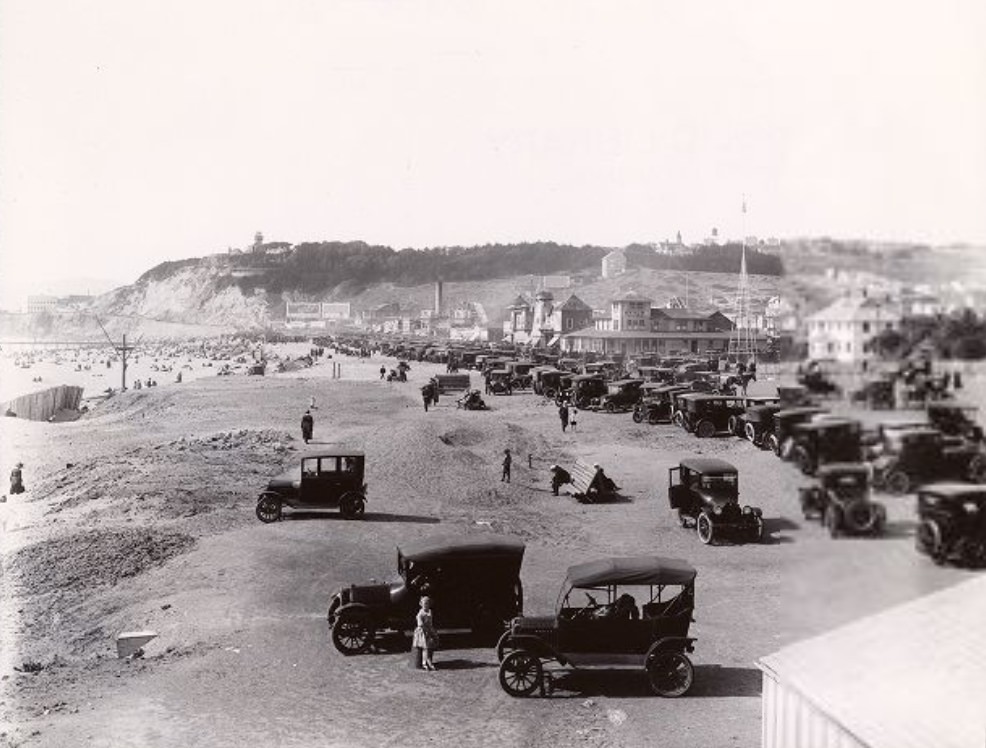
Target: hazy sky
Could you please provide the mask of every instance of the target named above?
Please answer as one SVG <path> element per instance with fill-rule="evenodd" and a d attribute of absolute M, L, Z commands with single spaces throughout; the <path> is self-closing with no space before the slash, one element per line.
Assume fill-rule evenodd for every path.
<path fill-rule="evenodd" d="M 782 236 L 812 234 L 937 241 L 986 240 L 986 7 L 984 0 L 683 1 L 437 2 L 298 0 L 161 0 L 0 0 L 0 294 L 84 278 L 132 279 L 157 262 L 245 245 L 259 228 L 269 240 L 365 239 L 398 247 L 542 239 L 612 245 L 669 238 L 680 228 L 686 240 L 698 240 L 715 225 L 728 237 L 742 233 L 741 195 L 748 195 L 747 233 Z"/>

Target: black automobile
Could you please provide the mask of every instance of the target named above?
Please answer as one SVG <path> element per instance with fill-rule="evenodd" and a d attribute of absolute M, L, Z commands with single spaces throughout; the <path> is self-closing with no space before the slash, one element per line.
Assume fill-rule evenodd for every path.
<path fill-rule="evenodd" d="M 513 382 L 510 371 L 505 369 L 494 369 L 489 371 L 486 376 L 486 394 L 495 395 L 512 395 L 513 389 Z"/>
<path fill-rule="evenodd" d="M 792 408 L 786 408 L 776 412 L 773 417 L 773 426 L 770 433 L 765 436 L 765 445 L 779 457 L 787 457 L 793 445 L 792 432 L 795 425 L 808 422 L 817 417 L 826 413 L 825 409 L 814 406 L 800 406 Z"/>
<path fill-rule="evenodd" d="M 870 480 L 870 467 L 864 463 L 832 463 L 820 467 L 815 474 L 817 485 L 799 488 L 799 500 L 804 518 L 820 518 L 832 537 L 845 533 L 854 535 L 877 534 L 881 532 L 886 522 L 886 510 L 883 505 L 871 499 Z"/>
<path fill-rule="evenodd" d="M 744 437 L 758 447 L 767 448 L 767 437 L 773 433 L 774 415 L 782 409 L 781 404 L 765 404 L 748 407 L 740 417 Z"/>
<path fill-rule="evenodd" d="M 919 525 L 916 537 L 917 550 L 929 556 L 937 563 L 955 562 L 978 568 L 986 566 L 986 486 L 960 483 L 934 483 L 923 486 L 918 493 L 918 509 Z"/>
<path fill-rule="evenodd" d="M 441 631 L 469 629 L 491 641 L 503 631 L 505 624 L 523 611 L 523 590 L 519 574 L 525 550 L 525 544 L 516 538 L 487 534 L 434 537 L 405 544 L 397 548 L 397 565 L 398 581 L 384 584 L 352 585 L 343 588 L 332 596 L 328 611 L 328 618 L 333 644 L 342 654 L 351 655 L 366 652 L 372 646 L 378 635 L 386 632 L 406 634 L 414 630 L 421 597 L 426 595 L 433 599 L 435 628 Z"/>
<path fill-rule="evenodd" d="M 644 381 L 640 379 L 625 379 L 611 382 L 606 385 L 607 391 L 598 398 L 598 404 L 593 407 L 608 413 L 614 413 L 620 411 L 627 411 L 633 408 L 639 401 L 641 397 L 641 387 Z"/>
<path fill-rule="evenodd" d="M 607 391 L 606 383 L 601 374 L 585 374 L 572 376 L 570 388 L 563 395 L 559 395 L 578 407 L 584 409 L 589 407 L 593 400 L 602 397 Z"/>
<path fill-rule="evenodd" d="M 259 496 L 256 507 L 256 515 L 264 524 L 281 520 L 284 506 L 304 510 L 333 509 L 338 508 L 345 519 L 358 519 L 365 513 L 366 487 L 364 480 L 365 454 L 360 451 L 341 449 L 302 458 L 298 469 L 290 471 L 269 481 L 267 487 Z"/>
<path fill-rule="evenodd" d="M 634 406 L 633 417 L 634 422 L 639 423 L 646 422 L 653 425 L 672 422 L 672 394 L 691 391 L 688 385 L 672 385 L 652 383 L 645 383 L 641 388 L 641 401 Z"/>
<path fill-rule="evenodd" d="M 739 502 L 738 471 L 731 463 L 715 458 L 691 457 L 680 461 L 679 465 L 669 469 L 669 481 L 668 496 L 671 509 L 676 511 L 679 524 L 685 528 L 694 527 L 702 544 L 710 544 L 719 538 L 759 542 L 763 539 L 764 527 L 761 509 L 751 506 L 741 506 Z"/>
<path fill-rule="evenodd" d="M 637 669 L 645 672 L 652 690 L 662 697 L 678 697 L 688 692 L 694 680 L 694 668 L 687 654 L 693 651 L 695 638 L 688 635 L 695 604 L 694 585 L 697 571 L 685 561 L 652 556 L 601 559 L 569 567 L 553 616 L 516 617 L 497 644 L 500 686 L 513 697 L 528 696 L 539 690 L 543 696 L 552 682 L 545 672 L 545 665 L 555 664 L 573 668 Z"/>
<path fill-rule="evenodd" d="M 930 425 L 939 430 L 947 437 L 960 437 L 967 440 L 977 442 L 984 442 L 984 432 L 982 426 L 977 422 L 976 415 L 978 411 L 977 406 L 964 403 L 950 402 L 934 402 L 927 405 L 927 414 Z"/>
<path fill-rule="evenodd" d="M 872 448 L 875 485 L 894 494 L 906 494 L 915 487 L 926 483 L 967 480 L 977 483 L 986 483 L 986 457 L 978 444 L 965 442 L 956 445 L 947 442 L 940 431 L 927 427 L 882 429 L 882 440 Z"/>
<path fill-rule="evenodd" d="M 813 475 L 820 465 L 835 462 L 857 462 L 863 459 L 863 449 L 861 441 L 862 427 L 859 420 L 833 417 L 795 425 L 792 429 L 793 446 L 791 452 L 791 459 L 805 475 Z"/>
<path fill-rule="evenodd" d="M 741 396 L 702 394 L 697 396 L 685 399 L 682 425 L 689 431 L 701 438 L 709 438 L 721 433 L 729 431 L 736 418 L 745 410 Z"/>

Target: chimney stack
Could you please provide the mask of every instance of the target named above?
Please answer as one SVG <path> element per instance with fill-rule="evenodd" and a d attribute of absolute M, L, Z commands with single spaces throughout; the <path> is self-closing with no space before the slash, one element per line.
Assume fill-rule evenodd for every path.
<path fill-rule="evenodd" d="M 443 300 L 443 281 L 438 279 L 435 283 L 435 298 L 434 300 L 435 316 L 441 316 Z"/>

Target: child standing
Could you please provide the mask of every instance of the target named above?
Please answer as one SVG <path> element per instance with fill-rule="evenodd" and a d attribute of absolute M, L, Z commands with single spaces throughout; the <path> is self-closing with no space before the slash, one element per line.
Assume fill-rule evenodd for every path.
<path fill-rule="evenodd" d="M 431 671 L 437 670 L 432 660 L 433 652 L 438 646 L 438 638 L 434 627 L 431 609 L 431 599 L 427 596 L 423 596 L 420 600 L 420 609 L 416 617 L 417 626 L 413 636 L 413 646 L 422 649 L 423 655 L 421 660 L 423 669 Z"/>
<path fill-rule="evenodd" d="M 573 432 L 577 431 L 577 416 L 578 412 L 576 408 L 573 407 L 570 412 L 569 426 Z"/>

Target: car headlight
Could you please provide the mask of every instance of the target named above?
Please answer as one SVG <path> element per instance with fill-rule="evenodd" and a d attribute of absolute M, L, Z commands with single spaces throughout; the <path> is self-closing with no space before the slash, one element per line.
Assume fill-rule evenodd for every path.
<path fill-rule="evenodd" d="M 718 516 L 722 514 L 722 507 L 718 506 L 714 506 L 713 513 Z"/>
<path fill-rule="evenodd" d="M 743 515 L 747 515 L 752 513 L 752 508 L 749 506 L 743 506 L 742 511 Z"/>
<path fill-rule="evenodd" d="M 974 502 L 966 502 L 962 505 L 965 511 L 970 514 L 979 513 L 979 505 Z"/>

